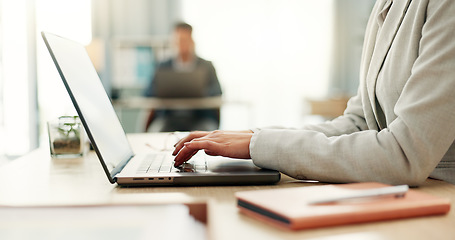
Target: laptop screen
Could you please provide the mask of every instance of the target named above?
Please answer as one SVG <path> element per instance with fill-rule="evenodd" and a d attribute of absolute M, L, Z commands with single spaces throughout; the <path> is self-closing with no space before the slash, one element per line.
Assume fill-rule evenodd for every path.
<path fill-rule="evenodd" d="M 49 51 L 82 122 L 96 152 L 110 181 L 113 183 L 115 174 L 120 171 L 127 162 L 133 155 L 133 153 L 124 131 L 107 94 L 89 57 L 83 45 L 55 35 L 43 32 L 42 35 Z"/>
<path fill-rule="evenodd" d="M 194 71 L 186 72 L 179 72 L 174 70 L 162 69 L 158 70 L 155 76 L 154 81 L 156 92 L 156 96 L 160 98 L 197 98 L 206 97 L 208 92 L 208 71 L 202 67 L 198 67 Z"/>

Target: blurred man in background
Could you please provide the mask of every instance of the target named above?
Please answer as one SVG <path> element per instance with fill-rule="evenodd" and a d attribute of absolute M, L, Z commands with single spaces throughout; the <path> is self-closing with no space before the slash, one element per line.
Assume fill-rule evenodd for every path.
<path fill-rule="evenodd" d="M 174 41 L 176 49 L 176 54 L 171 58 L 161 63 L 158 67 L 156 73 L 145 92 L 145 96 L 150 97 L 161 97 L 157 90 L 157 82 L 163 79 L 158 79 L 160 71 L 174 71 L 180 73 L 190 73 L 196 71 L 202 71 L 207 78 L 206 84 L 203 90 L 204 97 L 221 96 L 222 92 L 216 73 L 215 69 L 211 62 L 198 57 L 195 52 L 195 44 L 192 35 L 192 26 L 186 23 L 182 22 L 176 24 L 174 30 Z M 189 131 L 200 130 L 204 130 L 208 131 L 217 129 L 219 127 L 220 113 L 220 109 L 189 109 L 185 110 L 151 110 L 144 130 L 154 132 Z M 186 96 L 175 96 L 183 98 Z M 192 82 L 192 79 L 187 80 Z"/>

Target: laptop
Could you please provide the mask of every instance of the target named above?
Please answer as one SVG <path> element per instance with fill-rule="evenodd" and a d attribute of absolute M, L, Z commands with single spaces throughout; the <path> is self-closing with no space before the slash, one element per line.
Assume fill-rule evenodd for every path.
<path fill-rule="evenodd" d="M 110 182 L 123 186 L 177 185 L 243 185 L 272 184 L 278 182 L 280 178 L 280 173 L 274 170 L 262 169 L 254 165 L 251 160 L 244 160 L 209 156 L 201 151 L 194 157 L 180 168 L 173 168 L 173 158 L 170 151 L 164 152 L 139 153 L 135 154 L 132 150 L 125 133 L 106 92 L 88 55 L 83 45 L 68 39 L 49 33 L 42 32 L 42 36 L 75 108 L 105 172 Z"/>
<path fill-rule="evenodd" d="M 157 97 L 162 98 L 201 98 L 207 96 L 209 75 L 207 71 L 202 67 L 198 67 L 193 71 L 176 71 L 169 69 L 160 69 L 156 72 L 154 82 L 155 91 Z"/>

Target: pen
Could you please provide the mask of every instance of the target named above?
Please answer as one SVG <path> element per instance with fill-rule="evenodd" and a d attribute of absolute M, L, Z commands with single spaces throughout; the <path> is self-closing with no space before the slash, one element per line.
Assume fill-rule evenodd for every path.
<path fill-rule="evenodd" d="M 399 185 L 395 186 L 379 188 L 363 190 L 359 190 L 355 192 L 348 194 L 344 194 L 343 196 L 333 197 L 315 200 L 306 202 L 311 205 L 318 204 L 322 204 L 339 202 L 348 200 L 365 198 L 378 197 L 387 196 L 404 197 L 409 188 L 408 185 Z"/>

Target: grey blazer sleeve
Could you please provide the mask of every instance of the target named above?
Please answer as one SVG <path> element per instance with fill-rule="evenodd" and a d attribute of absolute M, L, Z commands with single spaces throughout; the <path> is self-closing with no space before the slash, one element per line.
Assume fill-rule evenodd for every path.
<path fill-rule="evenodd" d="M 378 39 L 390 39 L 390 43 L 378 42 L 367 36 L 364 51 L 373 53 L 362 60 L 366 70 L 361 80 L 359 94 L 351 100 L 344 115 L 334 121 L 300 130 L 278 129 L 263 129 L 255 132 L 250 143 L 250 154 L 255 164 L 261 167 L 278 170 L 297 179 L 313 179 L 328 182 L 348 182 L 377 181 L 392 184 L 419 185 L 429 176 L 451 147 L 455 137 L 455 30 L 455 1 L 447 0 L 405 1 L 394 1 Z M 374 29 L 376 16 L 369 23 L 369 28 Z M 385 53 L 382 57 L 373 52 L 381 52 Z M 371 36 L 377 36 L 375 31 Z"/>

